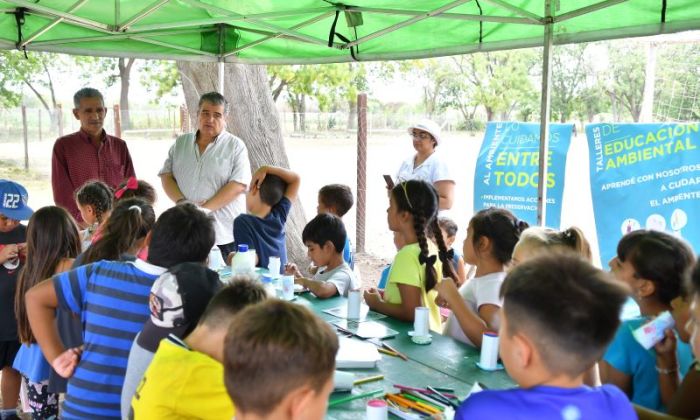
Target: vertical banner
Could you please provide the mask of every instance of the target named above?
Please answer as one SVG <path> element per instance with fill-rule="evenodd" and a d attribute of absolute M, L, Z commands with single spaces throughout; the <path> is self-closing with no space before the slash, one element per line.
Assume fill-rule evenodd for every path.
<path fill-rule="evenodd" d="M 674 124 L 593 124 L 586 127 L 590 160 L 590 175 L 595 222 L 603 267 L 616 253 L 617 243 L 624 234 L 642 228 L 660 230 L 675 234 L 690 242 L 696 251 L 700 249 L 700 129 L 699 123 Z"/>
<path fill-rule="evenodd" d="M 519 218 L 534 226 L 537 222 L 538 175 L 539 161 L 540 124 L 535 123 L 503 122 L 488 122 L 477 161 L 474 182 L 474 212 L 491 207 L 504 208 L 512 212 Z M 560 226 L 566 159 L 571 140 L 573 124 L 551 124 L 549 145 L 546 214 L 546 225 L 556 228 Z"/>

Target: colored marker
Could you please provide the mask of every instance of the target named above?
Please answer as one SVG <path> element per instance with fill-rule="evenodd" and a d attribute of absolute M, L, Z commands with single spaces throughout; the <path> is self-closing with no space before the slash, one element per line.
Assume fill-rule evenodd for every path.
<path fill-rule="evenodd" d="M 382 380 L 384 379 L 384 375 L 377 375 L 375 376 L 370 376 L 358 379 L 353 382 L 353 385 L 358 385 L 366 383 L 375 381 Z"/>
<path fill-rule="evenodd" d="M 330 407 L 334 406 L 355 400 L 370 397 L 384 392 L 384 389 L 378 389 L 364 393 L 350 396 L 329 402 L 328 406 Z"/>

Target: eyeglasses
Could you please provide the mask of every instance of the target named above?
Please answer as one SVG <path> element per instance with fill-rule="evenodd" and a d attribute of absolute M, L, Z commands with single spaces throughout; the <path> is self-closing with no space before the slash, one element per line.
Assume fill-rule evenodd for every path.
<path fill-rule="evenodd" d="M 423 131 L 418 131 L 414 130 L 410 134 L 412 138 L 417 138 L 421 140 L 428 140 L 432 138 L 431 134 L 428 133 Z"/>

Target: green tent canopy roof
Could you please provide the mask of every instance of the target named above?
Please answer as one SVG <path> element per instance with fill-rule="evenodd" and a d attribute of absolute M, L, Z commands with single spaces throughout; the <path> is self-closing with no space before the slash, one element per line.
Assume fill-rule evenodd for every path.
<path fill-rule="evenodd" d="M 421 1 L 399 0 L 354 0 L 348 4 L 316 0 L 0 0 L 0 49 L 25 48 L 29 51 L 48 51 L 87 55 L 256 63 L 316 63 L 417 58 L 539 46 L 543 45 L 545 25 L 552 24 L 554 44 L 572 43 L 675 32 L 700 28 L 700 0 L 552 0 L 552 12 L 545 16 L 545 0 L 431 0 Z"/>

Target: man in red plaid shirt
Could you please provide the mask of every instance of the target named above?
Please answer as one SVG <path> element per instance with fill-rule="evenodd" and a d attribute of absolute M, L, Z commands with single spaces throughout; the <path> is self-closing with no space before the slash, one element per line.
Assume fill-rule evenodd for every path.
<path fill-rule="evenodd" d="M 52 157 L 52 174 L 51 179 L 55 204 L 68 210 L 78 222 L 82 224 L 82 218 L 75 202 L 74 193 L 88 180 L 101 180 L 114 189 L 125 179 L 135 175 L 133 164 L 126 143 L 122 139 L 106 134 L 103 127 L 106 110 L 101 92 L 92 88 L 84 88 L 75 93 L 73 114 L 80 122 L 81 126 L 79 131 L 57 139 L 54 145 Z"/>

